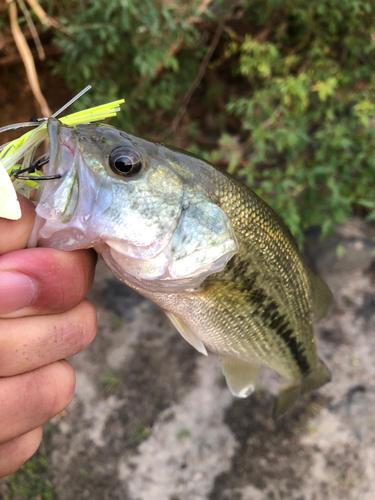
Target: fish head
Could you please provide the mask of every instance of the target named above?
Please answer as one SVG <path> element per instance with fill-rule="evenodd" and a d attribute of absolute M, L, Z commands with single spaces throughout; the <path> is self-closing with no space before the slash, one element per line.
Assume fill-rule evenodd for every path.
<path fill-rule="evenodd" d="M 72 127 L 65 126 L 57 119 L 51 118 L 47 121 L 50 144 L 50 161 L 45 171 L 46 175 L 60 175 L 60 179 L 50 180 L 44 184 L 36 210 L 38 216 L 30 242 L 31 246 L 43 246 L 66 250 L 93 248 L 100 254 L 114 273 L 123 280 L 145 288 L 174 290 L 199 285 L 206 277 L 223 269 L 229 260 L 239 249 L 231 220 L 211 198 L 214 187 L 209 180 L 203 183 L 199 168 L 204 162 L 184 153 L 161 144 L 139 138 L 106 125 L 83 124 Z"/>

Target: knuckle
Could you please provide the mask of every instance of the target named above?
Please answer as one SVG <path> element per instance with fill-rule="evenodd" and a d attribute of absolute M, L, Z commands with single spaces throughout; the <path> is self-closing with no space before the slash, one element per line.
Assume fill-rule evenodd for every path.
<path fill-rule="evenodd" d="M 73 398 L 75 389 L 75 374 L 73 369 L 67 361 L 62 360 L 50 365 L 54 372 L 53 381 L 50 388 L 48 396 L 49 398 L 48 404 L 46 408 L 47 412 L 45 421 L 48 421 L 67 407 Z"/>
<path fill-rule="evenodd" d="M 11 376 L 28 372 L 78 353 L 89 345 L 95 337 L 97 326 L 97 316 L 95 308 L 91 302 L 85 299 L 77 306 L 65 312 L 55 314 L 5 320 L 0 320 L 0 331 L 4 325 L 4 334 L 0 336 L 0 377 Z"/>
<path fill-rule="evenodd" d="M 0 445 L 25 434 L 41 426 L 68 406 L 74 396 L 75 384 L 75 373 L 67 361 L 62 360 L 14 377 L 4 378 L 0 386 L 0 404 L 3 410 L 0 414 Z"/>
<path fill-rule="evenodd" d="M 25 400 L 29 402 L 27 413 L 32 414 L 37 417 L 37 421 L 38 425 L 43 424 L 52 418 L 65 408 L 73 398 L 75 386 L 75 375 L 73 369 L 64 359 L 30 372 L 31 377 L 27 377 L 27 381 L 23 386 Z"/>
<path fill-rule="evenodd" d="M 67 319 L 64 327 L 66 330 L 66 335 L 69 337 L 71 346 L 70 347 L 69 355 L 73 355 L 79 352 L 88 346 L 94 338 L 97 330 L 97 315 L 96 310 L 92 303 L 86 299 L 82 302 L 71 311 Z"/>

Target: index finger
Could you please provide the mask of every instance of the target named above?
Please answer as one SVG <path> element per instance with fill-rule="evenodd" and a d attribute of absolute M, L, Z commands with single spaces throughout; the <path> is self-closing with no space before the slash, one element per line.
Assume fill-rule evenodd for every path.
<path fill-rule="evenodd" d="M 32 202 L 20 195 L 17 196 L 21 206 L 22 216 L 20 220 L 11 220 L 3 218 L 0 218 L 0 255 L 16 250 L 25 248 L 33 228 L 35 216 L 35 208 Z"/>

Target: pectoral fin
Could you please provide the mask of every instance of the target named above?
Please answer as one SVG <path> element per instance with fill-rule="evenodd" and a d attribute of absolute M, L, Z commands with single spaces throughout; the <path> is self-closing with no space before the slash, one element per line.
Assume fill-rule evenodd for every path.
<path fill-rule="evenodd" d="M 279 417 L 289 409 L 300 395 L 313 390 L 317 389 L 331 380 L 331 373 L 323 361 L 319 359 L 319 363 L 316 369 L 312 372 L 298 384 L 285 386 L 281 388 L 278 399 L 275 405 L 273 412 L 274 419 L 275 418 Z"/>
<path fill-rule="evenodd" d="M 169 312 L 165 311 L 166 314 L 169 318 L 172 323 L 187 342 L 189 343 L 202 354 L 207 355 L 207 351 L 201 339 L 194 333 L 189 325 L 187 325 L 185 321 L 179 317 Z"/>
<path fill-rule="evenodd" d="M 228 386 L 232 394 L 237 397 L 244 398 L 248 397 L 254 390 L 260 367 L 244 361 L 231 357 L 224 357 L 222 360 L 222 369 Z"/>

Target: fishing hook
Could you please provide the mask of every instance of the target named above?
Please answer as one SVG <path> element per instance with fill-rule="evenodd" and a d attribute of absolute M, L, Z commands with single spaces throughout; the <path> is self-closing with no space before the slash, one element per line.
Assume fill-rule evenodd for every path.
<path fill-rule="evenodd" d="M 63 177 L 59 174 L 47 176 L 37 176 L 21 175 L 26 172 L 31 173 L 36 170 L 40 170 L 43 166 L 49 162 L 49 158 L 47 158 L 42 160 L 38 160 L 26 168 L 16 171 L 13 175 L 16 179 L 23 180 L 31 180 L 36 181 L 57 179 Z"/>

